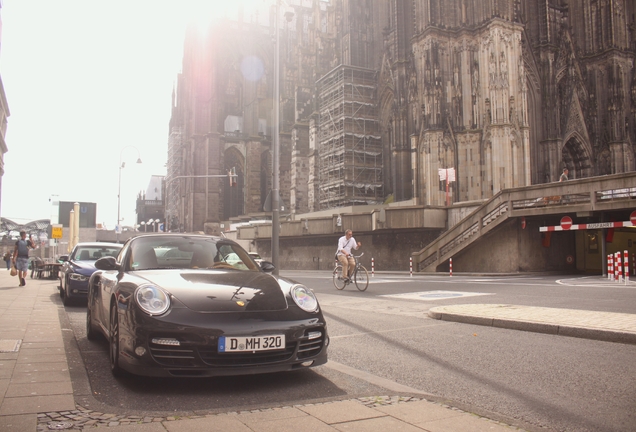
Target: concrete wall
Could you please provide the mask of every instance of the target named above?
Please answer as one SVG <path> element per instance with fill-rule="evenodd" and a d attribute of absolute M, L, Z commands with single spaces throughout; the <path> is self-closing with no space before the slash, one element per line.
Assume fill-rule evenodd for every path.
<path fill-rule="evenodd" d="M 567 263 L 565 258 L 569 255 L 575 256 L 575 231 L 551 233 L 549 241 L 545 238 L 547 233 L 539 233 L 539 227 L 544 225 L 542 221 L 529 219 L 524 230 L 518 218 L 512 218 L 504 223 L 453 258 L 453 272 L 504 273 L 550 271 L 575 271 L 575 265 Z M 449 271 L 449 266 L 447 261 L 438 267 L 438 271 Z"/>
<path fill-rule="evenodd" d="M 363 244 L 359 250 L 354 252 L 355 256 L 364 252 L 361 262 L 371 272 L 371 258 L 375 259 L 375 271 L 384 271 L 395 270 L 408 271 L 411 252 L 420 249 L 440 234 L 441 230 L 426 230 L 422 229 L 396 232 L 354 233 L 354 238 Z M 338 240 L 343 234 L 339 233 L 331 235 L 287 238 L 279 237 L 279 260 L 281 268 L 287 270 L 305 269 L 310 270 L 333 270 L 334 261 Z M 271 239 L 254 240 L 255 248 L 264 260 L 271 260 Z"/>

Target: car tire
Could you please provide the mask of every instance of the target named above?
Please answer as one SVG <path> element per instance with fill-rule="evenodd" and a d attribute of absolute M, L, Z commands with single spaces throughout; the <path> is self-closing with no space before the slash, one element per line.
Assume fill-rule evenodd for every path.
<path fill-rule="evenodd" d="M 72 304 L 72 299 L 69 297 L 68 292 L 68 285 L 65 280 L 64 286 L 62 289 L 60 293 L 64 306 L 68 306 Z"/>
<path fill-rule="evenodd" d="M 86 336 L 89 341 L 93 341 L 97 339 L 99 335 L 98 333 L 93 326 L 92 319 L 92 313 L 90 305 L 87 307 L 86 320 Z"/>
<path fill-rule="evenodd" d="M 114 377 L 119 377 L 125 374 L 125 372 L 119 365 L 119 353 L 120 349 L 119 336 L 119 327 L 117 307 L 114 303 L 110 311 L 110 321 L 109 344 L 109 358 L 111 371 Z"/>

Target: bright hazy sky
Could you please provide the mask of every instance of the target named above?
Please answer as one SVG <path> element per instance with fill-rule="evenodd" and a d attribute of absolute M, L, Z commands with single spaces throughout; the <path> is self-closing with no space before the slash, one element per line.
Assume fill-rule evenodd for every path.
<path fill-rule="evenodd" d="M 97 202 L 97 221 L 113 230 L 117 217 L 118 168 L 120 160 L 127 164 L 121 173 L 121 209 L 122 225 L 132 225 L 136 221 L 135 200 L 140 191 L 146 191 L 151 175 L 165 175 L 172 89 L 181 66 L 183 42 L 187 23 L 194 21 L 202 24 L 225 15 L 232 16 L 240 3 L 244 3 L 246 22 L 253 7 L 271 4 L 271 0 L 3 0 L 0 69 L 10 112 L 6 137 L 8 152 L 4 155 L 5 172 L 2 182 L 1 216 L 19 223 L 51 218 L 53 208 L 48 198 L 64 201 Z M 135 164 L 139 156 L 143 164 Z"/>

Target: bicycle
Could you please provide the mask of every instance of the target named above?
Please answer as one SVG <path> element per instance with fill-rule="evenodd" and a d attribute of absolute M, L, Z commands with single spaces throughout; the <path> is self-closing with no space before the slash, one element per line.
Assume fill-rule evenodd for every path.
<path fill-rule="evenodd" d="M 365 291 L 367 288 L 369 283 L 368 272 L 366 268 L 360 264 L 359 259 L 365 253 L 363 253 L 358 256 L 353 256 L 355 260 L 354 270 L 351 278 L 346 280 L 342 278 L 342 265 L 336 260 L 335 266 L 332 274 L 334 286 L 339 290 L 343 290 L 347 285 L 353 282 L 359 291 Z"/>

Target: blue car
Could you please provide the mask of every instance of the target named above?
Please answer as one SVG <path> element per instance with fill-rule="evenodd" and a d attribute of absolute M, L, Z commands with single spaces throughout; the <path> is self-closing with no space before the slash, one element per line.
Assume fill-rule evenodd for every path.
<path fill-rule="evenodd" d="M 122 244 L 112 243 L 96 242 L 90 243 L 86 242 L 84 243 L 78 243 L 73 249 L 69 255 L 64 255 L 59 258 L 63 263 L 59 274 L 60 282 L 59 291 L 64 305 L 68 305 L 72 303 L 76 300 L 84 300 L 87 298 L 88 286 L 88 281 L 91 275 L 96 271 L 95 262 L 98 258 L 109 256 L 116 257 L 122 247 Z"/>

